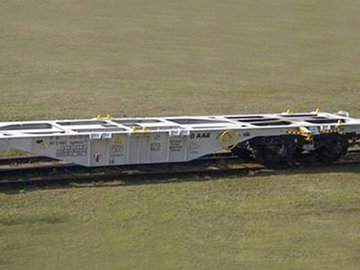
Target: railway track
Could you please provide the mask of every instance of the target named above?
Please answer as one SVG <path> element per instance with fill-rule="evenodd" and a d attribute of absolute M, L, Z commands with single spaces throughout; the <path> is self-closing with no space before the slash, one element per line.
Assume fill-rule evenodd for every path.
<path fill-rule="evenodd" d="M 183 176 L 193 174 L 198 174 L 210 172 L 214 174 L 221 174 L 237 171 L 248 169 L 263 169 L 264 167 L 258 164 L 253 163 L 240 165 L 238 160 L 234 157 L 230 155 L 223 155 L 219 156 L 210 156 L 201 160 L 197 160 L 192 162 L 183 163 L 139 165 L 129 165 L 118 167 L 110 167 L 88 168 L 69 163 L 53 160 L 46 158 L 32 156 L 26 157 L 13 157 L 9 159 L 9 163 L 5 162 L 5 158 L 0 160 L 0 185 L 36 182 L 64 181 L 97 180 L 102 180 L 122 177 L 127 179 L 141 177 L 175 177 L 181 175 Z"/>
<path fill-rule="evenodd" d="M 39 184 L 75 182 L 82 182 L 119 180 L 129 181 L 159 179 L 173 179 L 191 177 L 201 177 L 228 176 L 241 174 L 245 175 L 250 174 L 270 173 L 274 171 L 254 162 L 241 162 L 236 156 L 226 154 L 214 155 L 198 160 L 185 163 L 181 163 L 141 165 L 130 165 L 118 167 L 110 167 L 88 168 L 61 161 L 53 160 L 45 157 L 31 156 L 27 156 L 4 158 L 0 158 L 0 185 L 2 186 L 35 183 Z M 341 161 L 331 164 L 331 166 L 358 166 L 360 163 L 360 150 L 358 149 L 349 152 L 347 156 Z M 305 167 L 329 167 L 329 165 L 320 164 L 310 159 L 306 159 L 295 166 L 298 168 Z"/>
<path fill-rule="evenodd" d="M 39 183 L 58 182 L 63 181 L 67 182 L 72 181 L 91 181 L 114 180 L 116 179 L 127 180 L 143 178 L 152 178 L 156 179 L 163 178 L 181 178 L 193 176 L 202 176 L 228 175 L 237 173 L 254 172 L 266 169 L 262 166 L 255 163 L 239 164 L 238 162 L 226 160 L 222 162 L 205 160 L 196 162 L 152 165 L 132 166 L 111 167 L 99 168 L 86 168 L 69 164 L 69 166 L 64 165 L 52 167 L 48 166 L 44 168 L 30 168 L 1 172 L 2 176 L 0 181 L 0 185 L 27 183 Z"/>

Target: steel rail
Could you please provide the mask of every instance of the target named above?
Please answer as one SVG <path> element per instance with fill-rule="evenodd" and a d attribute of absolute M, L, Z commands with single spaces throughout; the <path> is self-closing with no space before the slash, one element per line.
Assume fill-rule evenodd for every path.
<path fill-rule="evenodd" d="M 36 183 L 47 184 L 51 183 L 78 182 L 121 180 L 126 181 L 140 179 L 153 179 L 164 178 L 169 179 L 173 178 L 196 177 L 231 176 L 231 175 L 264 173 L 275 172 L 276 170 L 267 169 L 262 165 L 255 163 L 240 163 L 238 159 L 231 158 L 223 159 L 212 159 L 199 160 L 185 163 L 159 164 L 123 166 L 111 167 L 87 168 L 71 164 L 63 164 L 39 166 L 35 168 L 18 168 L 20 169 L 4 172 L 0 172 L 0 186 L 18 184 Z M 330 164 L 310 163 L 304 166 L 300 165 L 294 168 L 325 168 L 331 166 L 338 166 L 360 165 L 360 160 L 344 160 Z"/>
<path fill-rule="evenodd" d="M 0 185 L 21 183 L 40 182 L 61 181 L 98 180 L 96 181 L 118 178 L 122 178 L 153 177 L 175 177 L 205 173 L 211 173 L 211 175 L 219 175 L 231 172 L 250 171 L 266 169 L 263 166 L 255 163 L 239 164 L 238 162 L 227 160 L 221 162 L 217 161 L 206 160 L 198 161 L 184 163 L 180 163 L 134 166 L 108 167 L 90 168 L 86 168 L 79 166 L 73 165 L 54 168 L 48 167 L 44 168 L 28 169 L 24 172 L 15 171 L 5 173 L 0 179 Z"/>

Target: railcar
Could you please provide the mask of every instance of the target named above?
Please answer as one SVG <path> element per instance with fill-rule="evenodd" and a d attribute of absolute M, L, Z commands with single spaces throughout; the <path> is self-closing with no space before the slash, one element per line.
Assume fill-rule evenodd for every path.
<path fill-rule="evenodd" d="M 37 121 L 0 122 L 0 151 L 10 148 L 26 151 L 40 156 L 44 156 L 88 167 L 184 162 L 194 160 L 211 154 L 228 153 L 244 158 L 253 158 L 260 163 L 270 166 L 281 164 L 290 164 L 299 156 L 312 153 L 322 162 L 332 162 L 338 160 L 347 153 L 349 146 L 359 145 L 360 137 L 360 119 L 353 118 L 346 112 L 331 113 L 315 111 L 308 113 L 249 114 L 229 115 L 158 117 L 128 118 L 100 117 L 89 119 Z"/>

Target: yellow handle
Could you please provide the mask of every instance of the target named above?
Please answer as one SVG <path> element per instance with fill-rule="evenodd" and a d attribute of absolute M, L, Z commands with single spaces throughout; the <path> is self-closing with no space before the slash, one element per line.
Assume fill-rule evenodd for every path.
<path fill-rule="evenodd" d="M 226 150 L 230 150 L 229 151 L 235 148 L 239 142 L 240 138 L 240 137 L 236 131 L 232 130 L 226 130 L 222 132 L 221 132 L 219 136 L 218 137 L 222 147 Z"/>

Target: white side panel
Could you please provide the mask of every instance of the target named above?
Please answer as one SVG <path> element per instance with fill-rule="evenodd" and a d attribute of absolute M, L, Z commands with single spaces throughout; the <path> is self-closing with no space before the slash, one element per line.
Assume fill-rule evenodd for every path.
<path fill-rule="evenodd" d="M 90 161 L 91 166 L 104 166 L 109 165 L 109 144 L 112 142 L 108 139 L 94 139 L 96 140 L 91 140 Z"/>
<path fill-rule="evenodd" d="M 146 134 L 143 135 L 138 137 L 138 158 L 137 156 L 138 163 L 149 163 L 150 159 L 150 145 L 149 143 L 150 139 L 150 135 Z"/>
<path fill-rule="evenodd" d="M 128 154 L 128 164 L 135 164 L 139 163 L 140 145 L 141 145 L 140 138 L 138 135 L 130 135 L 128 139 L 128 145 L 129 149 Z"/>
<path fill-rule="evenodd" d="M 129 135 L 127 138 L 128 141 L 126 145 L 128 146 L 127 150 L 128 158 L 127 164 L 150 163 L 159 163 L 168 161 L 168 156 L 169 142 L 168 144 L 169 137 L 168 132 L 161 132 L 157 133 L 137 133 Z"/>
<path fill-rule="evenodd" d="M 40 156 L 45 156 L 67 162 L 72 162 L 81 165 L 88 166 L 89 152 L 89 140 L 88 136 L 81 136 L 77 135 L 75 136 L 44 137 L 30 138 L 23 138 L 13 139 L 9 140 L 9 147 L 23 151 L 27 151 Z"/>
<path fill-rule="evenodd" d="M 149 149 L 148 147 L 149 153 L 149 162 L 152 163 L 166 162 L 168 161 L 169 143 L 169 133 L 167 132 L 164 132 L 160 133 L 155 133 L 151 134 L 149 141 Z"/>
<path fill-rule="evenodd" d="M 182 161 L 187 159 L 186 154 L 187 156 L 186 145 L 188 137 L 189 136 L 172 136 L 171 138 L 170 136 L 169 155 L 169 161 L 172 162 L 177 162 Z"/>
<path fill-rule="evenodd" d="M 0 151 L 3 151 L 8 149 L 9 147 L 9 143 L 7 139 L 0 139 Z"/>
<path fill-rule="evenodd" d="M 188 151 L 187 160 L 190 160 L 195 159 L 208 154 L 214 153 L 218 151 L 223 150 L 219 141 L 219 136 L 221 132 L 217 131 L 193 131 L 195 132 L 191 132 L 188 138 Z"/>
<path fill-rule="evenodd" d="M 110 149 L 109 150 L 109 165 L 116 165 L 127 164 L 128 160 L 128 139 L 129 139 L 127 135 L 114 135 L 111 140 L 111 141 L 109 145 Z"/>

